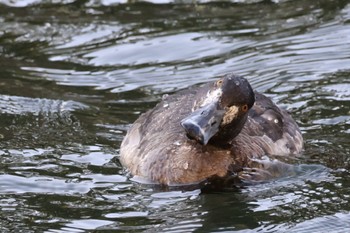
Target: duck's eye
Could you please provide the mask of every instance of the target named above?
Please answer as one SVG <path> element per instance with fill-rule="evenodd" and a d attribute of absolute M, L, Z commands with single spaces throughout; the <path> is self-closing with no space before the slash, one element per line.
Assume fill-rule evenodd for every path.
<path fill-rule="evenodd" d="M 246 104 L 242 106 L 242 110 L 243 112 L 247 112 L 248 110 L 248 105 Z"/>
<path fill-rule="evenodd" d="M 217 86 L 220 87 L 222 86 L 223 81 L 222 80 L 218 80 L 216 83 Z"/>

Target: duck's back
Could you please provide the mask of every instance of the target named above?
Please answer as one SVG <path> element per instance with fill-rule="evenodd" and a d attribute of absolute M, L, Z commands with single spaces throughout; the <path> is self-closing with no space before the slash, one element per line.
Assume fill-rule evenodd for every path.
<path fill-rule="evenodd" d="M 234 139 L 232 143 L 235 154 L 236 153 L 246 157 L 258 157 L 264 155 L 281 155 L 298 154 L 302 151 L 303 145 L 303 139 L 297 124 L 286 110 L 280 108 L 276 105 L 267 97 L 259 93 L 255 92 L 256 100 L 254 105 L 249 113 L 248 118 L 240 134 Z"/>
<path fill-rule="evenodd" d="M 120 159 L 123 165 L 134 175 L 148 180 L 166 184 L 192 183 L 201 181 L 212 176 L 225 176 L 232 165 L 245 166 L 252 166 L 251 159 L 271 154 L 275 155 L 298 154 L 302 148 L 302 137 L 297 125 L 287 112 L 278 108 L 273 102 L 262 94 L 256 93 L 256 100 L 254 105 L 250 110 L 247 120 L 240 134 L 232 140 L 230 148 L 221 148 L 209 144 L 204 146 L 195 141 L 189 139 L 180 124 L 182 119 L 191 114 L 194 102 L 194 97 L 203 89 L 193 88 L 166 97 L 153 109 L 140 116 L 131 127 L 121 145 L 121 155 Z"/>

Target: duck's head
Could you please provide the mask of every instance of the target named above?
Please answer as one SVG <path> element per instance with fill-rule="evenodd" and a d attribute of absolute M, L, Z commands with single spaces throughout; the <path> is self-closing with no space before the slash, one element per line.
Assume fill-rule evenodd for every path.
<path fill-rule="evenodd" d="M 193 112 L 181 121 L 181 125 L 185 130 L 189 138 L 193 139 L 205 146 L 208 142 L 217 145 L 227 145 L 233 138 L 237 136 L 243 127 L 247 117 L 249 109 L 253 106 L 255 99 L 254 91 L 247 80 L 241 77 L 231 74 L 227 74 L 216 82 L 207 86 L 201 91 L 197 95 L 194 101 Z"/>

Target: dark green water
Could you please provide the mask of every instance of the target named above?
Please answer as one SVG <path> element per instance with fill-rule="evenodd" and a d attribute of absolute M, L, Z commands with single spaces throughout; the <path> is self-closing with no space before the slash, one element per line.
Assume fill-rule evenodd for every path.
<path fill-rule="evenodd" d="M 2 232 L 239 232 L 349 232 L 350 228 L 350 99 L 350 2 L 345 0 L 235 1 L 161 1 L 147 2 L 112 0 L 68 0 L 64 1 L 42 0 L 1 0 L 0 5 L 0 226 Z M 298 175 L 247 187 L 237 192 L 203 193 L 198 190 L 164 192 L 129 181 L 118 161 L 118 152 L 121 141 L 130 124 L 143 112 L 153 107 L 163 95 L 192 85 L 214 80 L 216 76 L 230 71 L 246 76 L 257 90 L 265 93 L 281 106 L 288 109 L 300 125 L 305 139 L 305 152 L 295 166 Z"/>

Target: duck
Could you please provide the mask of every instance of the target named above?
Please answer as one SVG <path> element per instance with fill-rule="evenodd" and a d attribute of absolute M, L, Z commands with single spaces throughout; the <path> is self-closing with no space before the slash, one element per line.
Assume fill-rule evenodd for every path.
<path fill-rule="evenodd" d="M 168 186 L 192 185 L 215 180 L 226 180 L 230 177 L 235 177 L 239 180 L 265 180 L 272 175 L 271 167 L 276 167 L 272 170 L 284 170 L 284 167 L 279 165 L 271 166 L 266 161 L 274 156 L 294 157 L 300 154 L 303 148 L 303 137 L 297 124 L 286 110 L 280 108 L 269 98 L 253 89 L 247 79 L 233 73 L 228 73 L 220 76 L 217 80 L 183 90 L 171 95 L 164 95 L 159 103 L 152 109 L 142 114 L 130 127 L 123 140 L 120 147 L 120 161 L 122 165 L 137 181 Z"/>

